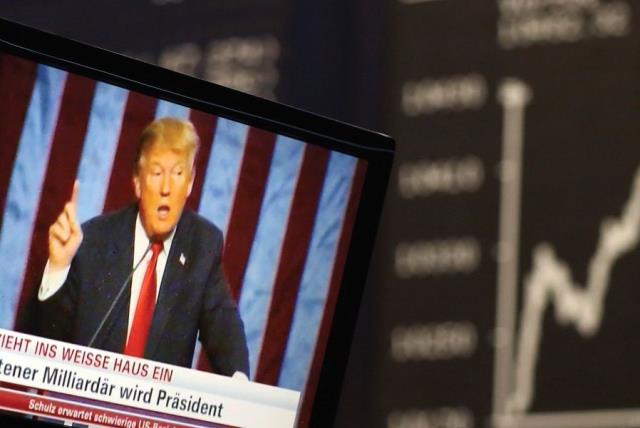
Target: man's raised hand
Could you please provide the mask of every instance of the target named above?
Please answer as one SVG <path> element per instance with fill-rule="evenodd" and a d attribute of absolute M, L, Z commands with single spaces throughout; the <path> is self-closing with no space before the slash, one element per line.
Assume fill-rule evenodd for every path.
<path fill-rule="evenodd" d="M 53 271 L 60 270 L 69 266 L 79 247 L 83 238 L 82 231 L 76 215 L 79 184 L 77 179 L 74 184 L 71 198 L 65 205 L 62 211 L 54 223 L 50 226 L 48 238 L 49 260 L 49 268 Z"/>

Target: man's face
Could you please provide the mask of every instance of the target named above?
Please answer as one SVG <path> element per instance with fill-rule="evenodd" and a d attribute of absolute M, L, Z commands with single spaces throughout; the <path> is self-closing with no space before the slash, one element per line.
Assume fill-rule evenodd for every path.
<path fill-rule="evenodd" d="M 142 156 L 137 177 L 134 177 L 134 184 L 136 195 L 139 200 L 140 217 L 144 228 L 150 239 L 164 240 L 177 225 L 187 198 L 190 195 L 195 175 L 192 169 L 191 160 L 187 153 L 179 152 L 163 146 L 151 145 Z"/>

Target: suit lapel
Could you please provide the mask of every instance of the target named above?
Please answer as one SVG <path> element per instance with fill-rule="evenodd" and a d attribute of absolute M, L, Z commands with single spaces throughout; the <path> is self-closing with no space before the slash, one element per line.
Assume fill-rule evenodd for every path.
<path fill-rule="evenodd" d="M 160 340 L 174 307 L 178 301 L 187 279 L 187 272 L 183 257 L 187 255 L 188 241 L 192 224 L 188 213 L 183 212 L 176 231 L 167 260 L 153 317 L 152 325 L 147 340 L 145 352 L 145 357 L 151 357 L 157 348 Z"/>
<path fill-rule="evenodd" d="M 118 227 L 114 230 L 105 231 L 108 235 L 116 238 L 108 240 L 109 244 L 104 259 L 98 262 L 107 267 L 107 272 L 103 280 L 103 297 L 96 308 L 96 313 L 100 315 L 100 319 L 105 316 L 108 309 L 116 297 L 131 271 L 133 261 L 135 220 L 137 211 L 134 205 L 123 211 L 122 221 L 118 223 Z M 124 348 L 128 323 L 128 310 L 130 298 L 130 280 L 127 285 L 97 340 L 96 346 L 105 349 L 117 352 L 121 352 Z"/>

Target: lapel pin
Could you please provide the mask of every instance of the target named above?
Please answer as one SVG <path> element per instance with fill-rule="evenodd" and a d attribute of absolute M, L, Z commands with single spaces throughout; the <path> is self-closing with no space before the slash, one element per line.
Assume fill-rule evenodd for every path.
<path fill-rule="evenodd" d="M 181 253 L 180 256 L 179 261 L 182 266 L 184 266 L 186 262 L 186 257 L 185 259 L 184 253 Z"/>

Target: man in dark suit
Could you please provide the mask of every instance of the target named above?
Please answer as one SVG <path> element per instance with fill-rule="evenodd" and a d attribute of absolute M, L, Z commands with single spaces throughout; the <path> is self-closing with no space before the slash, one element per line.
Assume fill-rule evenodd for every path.
<path fill-rule="evenodd" d="M 183 210 L 195 178 L 194 161 L 198 145 L 198 137 L 191 122 L 166 117 L 150 124 L 141 134 L 133 177 L 133 182 L 138 202 L 119 211 L 94 218 L 80 226 L 76 217 L 78 183 L 74 185 L 72 197 L 49 231 L 49 258 L 38 296 L 42 307 L 41 335 L 87 346 L 95 332 L 99 330 L 94 347 L 188 367 L 191 363 L 198 334 L 214 372 L 230 376 L 239 371 L 248 375 L 248 355 L 243 325 L 235 303 L 230 296 L 221 266 L 222 234 L 212 223 L 192 212 Z M 101 329 L 99 325 L 119 291 L 133 270 L 130 285 Z"/>

